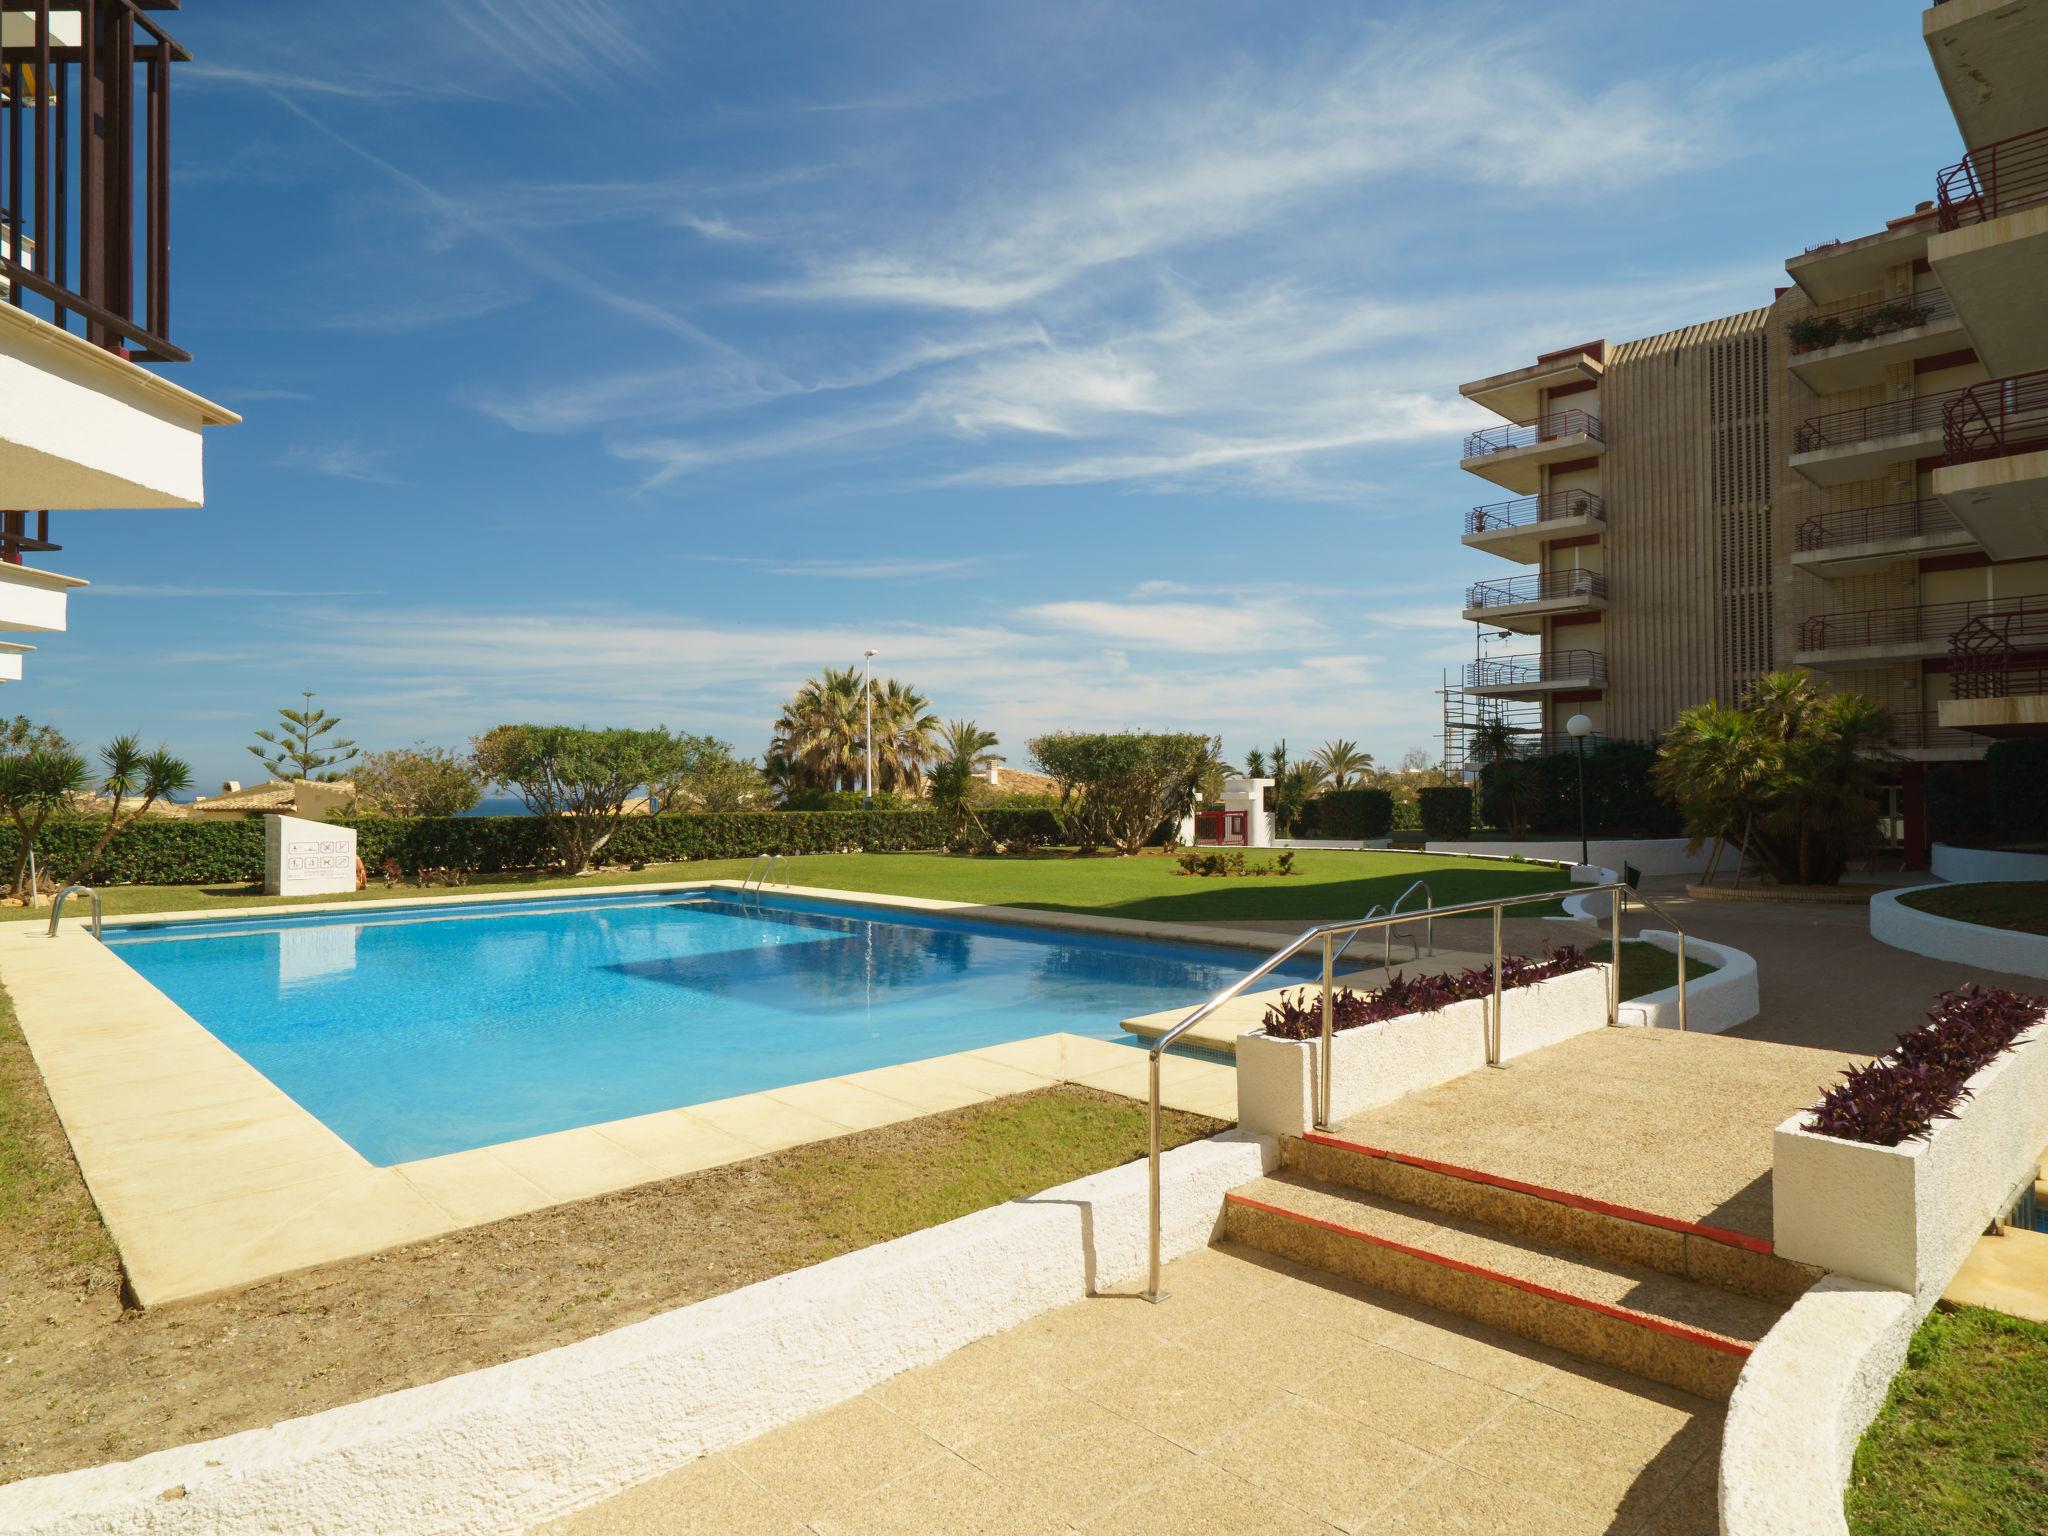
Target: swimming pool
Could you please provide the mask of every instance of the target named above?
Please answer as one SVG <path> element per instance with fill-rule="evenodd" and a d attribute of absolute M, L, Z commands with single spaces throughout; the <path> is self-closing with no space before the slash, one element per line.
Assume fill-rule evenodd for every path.
<path fill-rule="evenodd" d="M 373 1164 L 385 1165 L 1059 1031 L 1126 1041 L 1121 1019 L 1202 999 L 1256 963 L 1250 952 L 773 896 L 742 903 L 723 891 L 684 891 L 109 927 L 105 940 L 123 960 Z"/>

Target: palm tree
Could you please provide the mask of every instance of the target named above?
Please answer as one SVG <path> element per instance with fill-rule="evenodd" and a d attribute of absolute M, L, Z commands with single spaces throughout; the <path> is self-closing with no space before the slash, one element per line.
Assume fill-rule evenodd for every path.
<path fill-rule="evenodd" d="M 1505 761 L 1514 755 L 1516 747 L 1514 730 L 1502 716 L 1496 715 L 1487 718 L 1471 732 L 1467 748 L 1468 757 L 1482 766 Z"/>
<path fill-rule="evenodd" d="M 1001 744 L 996 734 L 982 728 L 975 721 L 955 719 L 944 723 L 938 731 L 939 756 L 945 762 L 966 762 L 972 770 L 985 770 L 1000 760 L 992 750 Z"/>
<path fill-rule="evenodd" d="M 13 733 L 9 739 L 19 739 L 24 749 L 0 754 L 0 810 L 13 822 L 18 841 L 9 894 L 17 898 L 26 896 L 30 861 L 36 837 L 50 818 L 67 810 L 74 796 L 84 791 L 88 782 L 86 764 L 56 732 L 44 729 L 34 734 Z"/>
<path fill-rule="evenodd" d="M 1360 750 L 1354 740 L 1342 739 L 1326 742 L 1314 755 L 1313 760 L 1327 773 L 1331 789 L 1343 789 L 1349 787 L 1355 777 L 1363 774 L 1373 766 L 1372 754 Z"/>
<path fill-rule="evenodd" d="M 138 735 L 130 734 L 115 738 L 99 754 L 105 772 L 99 788 L 112 798 L 107 824 L 91 851 L 77 867 L 76 877 L 82 880 L 89 876 L 101 854 L 120 833 L 147 814 L 158 803 L 191 784 L 191 766 L 161 747 L 153 752 L 143 753 Z M 123 821 L 122 806 L 128 797 L 140 795 L 140 802 Z"/>
<path fill-rule="evenodd" d="M 775 724 L 769 755 L 769 773 L 787 789 L 851 790 L 858 787 L 863 768 L 864 713 L 862 679 L 857 668 L 826 668 L 820 677 L 807 680 L 783 708 Z"/>
<path fill-rule="evenodd" d="M 914 795 L 922 792 L 928 766 L 938 757 L 939 717 L 929 712 L 929 701 L 918 691 L 892 678 L 877 686 L 873 696 L 875 788 L 879 792 Z"/>

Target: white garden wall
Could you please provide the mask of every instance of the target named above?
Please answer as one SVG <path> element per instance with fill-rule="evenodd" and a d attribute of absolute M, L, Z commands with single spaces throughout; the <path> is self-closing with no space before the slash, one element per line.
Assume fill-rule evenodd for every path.
<path fill-rule="evenodd" d="M 1337 1031 L 1332 1040 L 1331 1122 L 1336 1123 L 1367 1108 L 1485 1067 L 1488 998 L 1463 1001 L 1434 1013 L 1407 1015 L 1375 1024 Z M 1313 1127 L 1320 1040 L 1286 1041 L 1252 1030 L 1237 1037 L 1239 1123 L 1246 1131 L 1265 1136 L 1297 1135 Z M 1510 1059 L 1606 1025 L 1607 968 L 1599 966 L 1504 992 L 1501 1059 Z"/>
<path fill-rule="evenodd" d="M 1779 1256 L 1909 1293 L 1924 1311 L 1938 1298 L 1976 1241 L 2023 1180 L 2031 1177 L 2048 1136 L 2048 1025 L 2039 1026 L 1971 1079 L 1952 1119 L 1939 1120 L 1927 1136 L 1888 1148 L 1820 1136 L 1802 1129 L 1805 1111 L 1786 1119 L 1775 1131 L 1772 1178 L 1775 1250 Z"/>
<path fill-rule="evenodd" d="M 1591 863 L 1618 869 L 1625 863 L 1632 864 L 1645 875 L 1699 874 L 1705 870 L 1711 851 L 1711 842 L 1702 845 L 1696 852 L 1687 853 L 1688 839 L 1680 837 L 1660 839 L 1628 839 L 1592 838 L 1587 846 Z M 1504 857 L 1518 854 L 1527 859 L 1553 861 L 1573 865 L 1580 863 L 1581 842 L 1576 838 L 1510 841 L 1500 840 L 1428 841 L 1426 851 L 1433 854 L 1462 854 Z M 1723 854 L 1723 869 L 1732 868 L 1735 854 L 1733 847 Z"/>
<path fill-rule="evenodd" d="M 526 1359 L 256 1430 L 107 1466 L 0 1486 L 0 1528 L 12 1536 L 268 1535 L 280 1531 L 319 1531 L 324 1536 L 440 1536 L 520 1530 L 854 1396 L 880 1381 L 1097 1289 L 1142 1279 L 1146 1254 L 1146 1165 L 1140 1161 Z M 1211 1240 L 1225 1191 L 1258 1177 L 1278 1161 L 1273 1142 L 1232 1133 L 1168 1152 L 1162 1160 L 1162 1252 L 1177 1256 Z"/>
<path fill-rule="evenodd" d="M 1827 1276 L 1811 1287 L 1769 1331 L 1744 1366 L 1729 1403 L 1720 1456 L 1719 1507 L 1723 1536 L 1848 1536 L 1842 1500 L 1856 1448 L 1903 1362 L 1919 1312 L 1906 1293 L 1841 1276 Z"/>
<path fill-rule="evenodd" d="M 2048 881 L 2048 853 L 2031 853 L 1963 848 L 1936 842 L 1931 848 L 1931 872 L 1940 880 L 1950 882 L 2020 881 Z"/>
<path fill-rule="evenodd" d="M 1689 1032 L 1720 1033 L 1754 1018 L 1761 1009 L 1756 961 L 1749 954 L 1733 947 L 1688 935 L 1686 945 L 1688 965 L 1686 1026 Z M 1619 1009 L 1621 1024 L 1674 1029 L 1678 1027 L 1678 990 L 1676 986 L 1621 1002 Z M 1675 954 L 1678 935 L 1670 930 L 1643 929 L 1634 937 Z M 1719 968 L 1703 976 L 1692 970 L 1695 961 L 1703 961 Z"/>
<path fill-rule="evenodd" d="M 1916 891 L 1943 888 L 1937 885 L 1879 892 L 1871 898 L 1869 909 L 1870 934 L 1881 942 L 1906 951 L 2006 975 L 2048 978 L 2048 937 L 1960 921 L 1917 909 L 1899 899 Z"/>

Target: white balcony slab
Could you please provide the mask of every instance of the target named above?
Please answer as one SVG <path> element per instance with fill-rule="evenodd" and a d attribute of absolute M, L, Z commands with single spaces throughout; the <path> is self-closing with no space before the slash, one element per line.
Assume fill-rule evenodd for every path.
<path fill-rule="evenodd" d="M 1933 477 L 1934 493 L 1995 561 L 2048 556 L 2048 449 L 1938 468 Z"/>
<path fill-rule="evenodd" d="M 2041 82 L 2048 79 L 2048 4 L 2041 0 L 1943 0 L 1923 12 L 1923 37 L 1965 145 L 1987 145 L 2042 126 Z"/>
<path fill-rule="evenodd" d="M 197 508 L 203 501 L 202 430 L 240 421 L 236 414 L 12 305 L 0 305 L 0 505 L 34 509 Z"/>
<path fill-rule="evenodd" d="M 67 600 L 70 590 L 88 585 L 84 580 L 41 569 L 0 563 L 0 632 L 19 633 L 62 633 L 66 628 Z"/>
<path fill-rule="evenodd" d="M 1934 236 L 1928 247 L 1929 260 L 1950 298 L 1982 362 L 1995 378 L 2048 369 L 2048 222 L 2048 202 Z"/>

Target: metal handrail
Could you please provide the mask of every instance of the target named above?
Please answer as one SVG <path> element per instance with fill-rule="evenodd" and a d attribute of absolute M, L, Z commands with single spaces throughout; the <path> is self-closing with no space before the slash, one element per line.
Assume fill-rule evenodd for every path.
<path fill-rule="evenodd" d="M 1605 573 L 1587 568 L 1568 568 L 1476 583 L 1468 588 L 1465 605 L 1469 609 L 1481 609 L 1574 598 L 1604 599 L 1609 595 Z"/>
<path fill-rule="evenodd" d="M 1425 934 L 1429 955 L 1434 956 L 1433 924 L 1435 908 L 1433 890 L 1425 880 L 1418 879 L 1394 900 L 1389 909 L 1390 914 L 1399 914 L 1403 903 L 1418 890 L 1425 895 Z M 1387 943 L 1390 957 L 1391 929 L 1389 929 Z"/>
<path fill-rule="evenodd" d="M 1507 450 L 1533 446 L 1581 435 L 1595 441 L 1605 441 L 1600 418 L 1580 408 L 1571 408 L 1523 422 L 1475 431 L 1466 437 L 1462 456 L 1468 460 Z"/>
<path fill-rule="evenodd" d="M 1332 958 L 1333 965 L 1341 959 L 1357 936 L 1355 932 L 1346 937 L 1343 944 L 1339 946 Z M 1363 917 L 1369 919 L 1380 915 L 1387 910 L 1383 905 L 1376 903 Z M 1390 959 L 1390 939 L 1388 953 Z"/>
<path fill-rule="evenodd" d="M 763 852 L 755 856 L 750 862 L 740 882 L 739 889 L 743 893 L 753 884 L 759 871 L 763 879 L 770 859 L 769 853 Z"/>
<path fill-rule="evenodd" d="M 47 933 L 48 937 L 56 937 L 63 908 L 68 898 L 74 894 L 82 894 L 89 898 L 91 910 L 90 922 L 92 935 L 96 940 L 103 937 L 103 904 L 101 896 L 94 888 L 78 883 L 73 883 L 63 888 L 54 899 Z"/>
<path fill-rule="evenodd" d="M 1329 1123 L 1331 1062 L 1334 1027 L 1333 991 L 1334 937 L 1414 921 L 1416 914 L 1392 914 L 1320 924 L 1307 929 L 1246 974 L 1198 1006 L 1158 1037 L 1149 1050 L 1148 1180 L 1149 1263 L 1146 1299 L 1161 1300 L 1161 1063 L 1164 1052 L 1192 1028 L 1312 944 L 1320 942 L 1322 952 L 1320 1056 L 1318 1070 L 1316 1127 L 1326 1130 Z M 1493 992 L 1487 1027 L 1487 1065 L 1500 1065 L 1502 1001 L 1502 914 L 1506 907 L 1558 900 L 1563 895 L 1610 895 L 1610 960 L 1608 964 L 1607 1024 L 1618 1024 L 1620 1000 L 1621 924 L 1626 901 L 1634 894 L 1624 882 L 1613 882 L 1566 893 L 1552 890 L 1430 908 L 1431 918 L 1490 912 L 1493 920 Z M 1679 1029 L 1686 1026 L 1684 933 L 1675 922 L 1652 903 L 1637 895 L 1635 899 L 1669 923 L 1679 936 Z"/>

